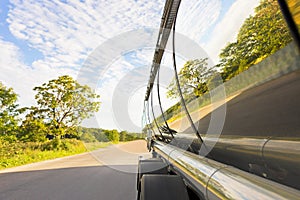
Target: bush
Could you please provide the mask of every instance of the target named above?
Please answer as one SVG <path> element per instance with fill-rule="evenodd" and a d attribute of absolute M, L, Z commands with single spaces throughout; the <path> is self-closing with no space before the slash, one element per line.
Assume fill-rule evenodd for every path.
<path fill-rule="evenodd" d="M 3 168 L 16 166 L 34 162 L 66 156 L 84 152 L 87 150 L 81 141 L 74 139 L 54 139 L 49 141 L 43 142 L 23 142 L 17 141 L 12 143 L 0 137 L 0 169 Z"/>
<path fill-rule="evenodd" d="M 95 142 L 98 140 L 94 137 L 95 136 L 90 133 L 86 133 L 88 132 L 84 133 L 83 133 L 80 138 L 81 140 L 88 143 L 91 142 Z"/>
<path fill-rule="evenodd" d="M 112 131 L 107 131 L 108 136 L 107 134 L 107 136 L 110 141 L 114 143 L 118 143 L 119 141 L 119 134 L 117 130 L 110 130 Z"/>

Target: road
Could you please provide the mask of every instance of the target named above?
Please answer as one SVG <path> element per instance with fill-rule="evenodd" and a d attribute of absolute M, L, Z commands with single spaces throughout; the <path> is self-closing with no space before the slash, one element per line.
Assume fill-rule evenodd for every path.
<path fill-rule="evenodd" d="M 75 200 L 118 200 L 131 200 L 136 199 L 136 180 L 137 162 L 139 156 L 150 157 L 150 155 L 147 151 L 145 141 L 134 141 L 132 142 L 111 146 L 88 153 L 47 161 L 27 165 L 0 171 L 0 200 L 7 200 L 66 200 L 70 199 Z"/>
<path fill-rule="evenodd" d="M 299 104 L 300 100 L 300 70 L 294 72 L 245 91 L 227 102 L 227 107 L 225 121 L 221 135 L 232 135 L 255 136 L 263 136 L 267 137 L 271 136 L 286 137 L 298 137 L 300 128 L 300 108 Z M 206 134 L 211 118 L 211 113 L 206 112 L 207 115 L 198 117 L 202 119 L 194 123 L 198 125 L 198 131 L 202 134 Z M 190 133 L 194 132 L 190 127 L 182 132 Z"/>

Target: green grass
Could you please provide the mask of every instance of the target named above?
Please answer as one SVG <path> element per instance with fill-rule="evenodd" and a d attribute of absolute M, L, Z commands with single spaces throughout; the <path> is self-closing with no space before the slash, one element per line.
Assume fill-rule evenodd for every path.
<path fill-rule="evenodd" d="M 85 148 L 89 151 L 92 151 L 100 148 L 104 148 L 112 144 L 111 142 L 91 142 L 89 143 L 84 143 Z"/>
<path fill-rule="evenodd" d="M 54 140 L 41 143 L 35 142 L 26 143 L 20 142 L 9 142 L 0 139 L 0 169 L 8 168 L 36 162 L 57 158 L 67 156 L 73 155 L 81 153 L 88 151 L 87 150 L 81 141 L 73 139 L 60 140 L 56 141 Z"/>
<path fill-rule="evenodd" d="M 26 153 L 22 154 L 15 155 L 14 157 L 5 158 L 1 158 L 0 164 L 1 162 L 0 169 L 1 169 L 13 167 L 27 164 L 41 161 L 53 159 L 76 154 L 85 152 L 84 150 L 82 151 L 72 152 L 63 150 L 55 151 L 43 151 L 37 150 L 31 151 L 33 150 L 27 150 Z"/>
<path fill-rule="evenodd" d="M 111 142 L 97 142 L 85 143 L 81 141 L 74 139 L 55 139 L 44 142 L 33 142 L 9 141 L 0 138 L 0 170 L 2 169 L 19 166 L 31 163 L 47 160 L 78 154 L 106 147 L 113 144 L 115 144 Z"/>

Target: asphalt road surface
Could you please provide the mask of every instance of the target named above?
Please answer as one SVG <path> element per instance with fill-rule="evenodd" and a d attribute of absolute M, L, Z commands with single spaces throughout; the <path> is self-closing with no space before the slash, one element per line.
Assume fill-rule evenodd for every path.
<path fill-rule="evenodd" d="M 0 199 L 3 200 L 83 200 L 132 200 L 136 199 L 136 178 L 138 156 L 151 157 L 147 150 L 145 141 L 135 141 L 124 144 L 116 145 L 101 149 L 88 153 L 36 163 L 0 171 Z"/>
<path fill-rule="evenodd" d="M 263 136 L 267 137 L 271 136 L 286 137 L 298 137 L 300 133 L 300 107 L 299 105 L 300 101 L 300 70 L 294 72 L 245 91 L 235 97 L 227 102 L 226 114 L 224 126 L 221 135 L 232 135 L 255 136 Z M 207 115 L 201 117 L 202 119 L 194 123 L 198 125 L 198 131 L 202 134 L 206 134 L 211 118 L 211 114 L 207 111 Z M 188 128 L 182 132 L 190 133 L 193 132 L 192 128 Z"/>

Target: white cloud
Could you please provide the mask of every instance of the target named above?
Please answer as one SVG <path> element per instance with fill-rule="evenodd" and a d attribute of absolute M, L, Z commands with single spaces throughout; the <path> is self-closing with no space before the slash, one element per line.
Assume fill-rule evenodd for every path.
<path fill-rule="evenodd" d="M 13 44 L 9 42 L 5 41 L 0 37 L 0 47 L 1 45 L 0 52 L 1 55 L 0 60 L 1 66 L 5 69 L 9 69 L 11 65 L 15 65 L 20 66 L 21 64 L 18 60 L 21 59 L 21 55 L 19 51 L 19 48 L 17 47 Z M 17 63 L 15 62 L 17 59 L 18 62 Z"/>
<path fill-rule="evenodd" d="M 239 29 L 243 23 L 245 19 L 254 13 L 254 9 L 258 4 L 260 0 L 252 0 L 250 1 L 240 0 L 235 1 L 226 13 L 224 17 L 221 21 L 217 23 L 211 35 L 210 40 L 203 45 L 208 53 L 211 59 L 216 63 L 218 62 L 218 56 L 222 48 L 224 48 L 227 43 L 235 40 Z"/>
<path fill-rule="evenodd" d="M 47 81 L 54 78 L 57 78 L 59 75 L 68 74 L 75 77 L 77 72 L 70 69 L 58 69 L 50 67 L 48 64 L 41 60 L 38 60 L 33 63 L 32 66 L 26 66 L 22 61 L 23 56 L 18 48 L 13 43 L 5 41 L 0 38 L 0 55 L 1 53 L 0 62 L 0 71 L 1 69 L 0 77 L 0 81 L 4 83 L 8 87 L 12 87 L 19 96 L 19 102 L 21 106 L 29 106 L 34 105 L 34 96 L 35 94 L 32 89 L 36 86 L 38 86 Z"/>
<path fill-rule="evenodd" d="M 205 0 L 201 1 L 197 0 L 190 0 L 188 1 L 183 1 L 181 2 L 176 24 L 176 31 L 185 35 L 192 39 L 198 43 L 205 32 L 215 23 L 219 16 L 221 9 L 221 0 Z"/>
<path fill-rule="evenodd" d="M 143 102 L 147 84 L 148 82 L 148 76 L 154 51 L 154 48 L 146 48 L 129 52 L 115 60 L 101 75 L 100 86 L 97 90 L 101 97 L 102 104 L 100 110 L 96 115 L 98 126 L 111 129 L 116 127 L 120 130 L 141 131 L 141 117 L 143 109 Z M 168 73 L 173 70 L 166 71 L 164 70 L 160 75 L 162 80 L 161 81 L 162 93 L 166 92 L 164 89 L 166 86 L 166 78 L 170 79 L 173 77 L 173 73 Z M 176 101 L 168 99 L 162 94 L 162 100 L 164 108 L 165 109 L 177 102 Z M 84 122 L 86 126 L 96 126 L 94 120 Z M 157 107 L 158 103 L 156 98 L 157 94 L 155 93 L 154 105 Z M 125 109 L 120 112 L 118 105 Z M 123 123 L 123 121 L 127 120 L 129 119 L 128 123 Z M 116 96 L 123 98 L 115 99 Z"/>
<path fill-rule="evenodd" d="M 96 1 L 89 0 L 83 1 L 72 1 L 65 3 L 58 0 L 44 1 L 26 0 L 28 1 L 11 0 L 11 7 L 8 13 L 9 30 L 16 38 L 26 42 L 28 46 L 42 53 L 44 59 L 36 60 L 29 66 L 25 65 L 22 61 L 22 51 L 15 45 L 0 38 L 1 51 L 0 66 L 1 72 L 0 77 L 8 86 L 13 87 L 20 96 L 20 102 L 23 106 L 32 105 L 34 101 L 34 95 L 32 88 L 60 75 L 69 74 L 75 78 L 83 62 L 98 46 L 109 39 L 127 31 L 148 27 L 153 28 L 158 28 L 161 19 L 162 11 L 165 0 L 147 1 L 124 0 Z M 150 49 L 137 50 L 129 59 L 124 56 L 110 62 L 110 66 L 104 72 L 98 91 L 101 96 L 101 107 L 97 117 L 100 126 L 107 128 L 114 128 L 115 124 L 112 113 L 112 97 L 119 82 L 132 70 L 137 66 L 144 67 L 147 77 L 149 72 L 154 51 Z M 177 23 L 177 31 L 198 42 L 203 35 L 218 19 L 221 9 L 221 0 L 216 0 L 192 1 L 182 1 Z M 131 113 L 142 115 L 140 106 L 135 106 L 136 98 L 140 98 L 140 90 L 132 93 L 133 99 L 128 107 Z M 128 87 L 140 80 L 134 78 L 128 83 Z M 140 88 L 147 84 L 148 78 L 145 78 L 144 82 L 139 82 Z M 89 67 L 85 69 L 92 76 L 95 71 Z M 233 12 L 232 16 L 224 16 L 231 19 L 240 13 Z M 226 22 L 225 18 L 218 26 L 223 27 Z M 215 41 L 217 47 L 221 45 L 223 41 Z M 246 3 L 240 0 L 239 3 L 244 5 L 247 11 Z M 165 107 L 172 104 L 168 101 L 165 101 Z M 145 38 L 135 38 L 137 43 Z M 214 34 L 219 35 L 217 27 Z M 98 57 L 89 61 L 96 62 Z M 169 67 L 170 61 L 164 61 Z M 183 61 L 179 61 L 181 66 Z"/>
<path fill-rule="evenodd" d="M 26 1 L 12 0 L 7 20 L 10 32 L 17 38 L 26 42 L 28 46 L 42 53 L 43 59 L 33 61 L 32 66 L 27 66 L 20 60 L 21 56 L 21 51 L 12 43 L 1 41 L 1 50 L 6 59 L 0 61 L 1 75 L 1 81 L 14 88 L 16 92 L 20 94 L 20 102 L 22 106 L 32 105 L 34 101 L 34 95 L 32 88 L 45 82 L 62 74 L 68 74 L 75 77 L 77 72 L 80 68 L 82 63 L 95 48 L 106 40 L 127 31 L 147 27 L 158 28 L 162 11 L 164 0 L 152 1 L 119 0 L 103 1 L 73 1 L 65 3 L 58 0 L 48 1 L 40 1 L 30 0 Z M 100 113 L 101 117 L 100 121 L 105 121 L 106 126 L 113 126 L 112 118 L 107 115 L 110 107 L 106 105 L 111 101 L 111 90 L 123 74 L 128 70 L 132 69 L 133 65 L 123 61 L 113 64 L 118 66 L 115 68 L 110 68 L 106 73 L 105 80 L 109 80 L 102 85 L 108 89 L 100 89 L 102 105 Z"/>
<path fill-rule="evenodd" d="M 102 102 L 100 110 L 95 116 L 100 127 L 109 128 L 117 128 L 120 130 L 141 131 L 140 120 L 142 114 L 143 104 L 143 98 L 139 98 L 140 104 L 136 104 L 136 99 L 133 101 L 130 100 L 136 96 L 141 97 L 140 92 L 142 90 L 135 90 L 136 87 L 143 88 L 146 86 L 148 79 L 148 74 L 150 70 L 150 66 L 153 52 L 153 49 L 143 49 L 129 52 L 115 60 L 101 76 L 98 92 L 101 96 L 101 100 Z M 120 111 L 115 107 L 121 104 L 124 110 Z M 115 95 L 123 97 L 120 99 L 114 99 Z M 124 124 L 123 121 L 129 119 L 130 123 Z M 132 64 L 140 63 L 139 67 Z M 138 73 L 140 71 L 144 71 L 143 75 Z M 90 126 L 96 126 L 93 124 L 86 124 Z M 127 100 L 126 96 L 130 96 Z M 125 116 L 119 118 L 117 116 Z M 125 93 L 127 95 L 121 95 Z M 131 117 L 136 116 L 138 117 Z"/>
<path fill-rule="evenodd" d="M 163 0 L 157 1 L 137 1 L 131 0 L 121 1 L 117 0 L 105 1 L 86 1 L 82 2 L 78 1 L 72 1 L 65 3 L 58 0 L 48 1 L 39 1 L 31 0 L 25 1 L 11 0 L 13 6 L 8 15 L 9 28 L 13 35 L 18 38 L 27 41 L 30 46 L 40 51 L 45 56 L 45 61 L 52 65 L 58 66 L 81 66 L 78 62 L 86 57 L 89 53 L 106 39 L 114 36 L 126 31 L 143 27 L 158 27 L 160 19 L 161 12 L 163 5 Z M 51 62 L 54 56 L 55 62 Z"/>

